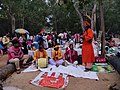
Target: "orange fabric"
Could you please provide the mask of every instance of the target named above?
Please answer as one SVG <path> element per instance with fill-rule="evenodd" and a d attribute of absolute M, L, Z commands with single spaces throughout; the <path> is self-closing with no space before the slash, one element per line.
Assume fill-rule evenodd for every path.
<path fill-rule="evenodd" d="M 93 63 L 95 59 L 94 56 L 94 52 L 92 44 L 92 39 L 94 35 L 91 29 L 89 28 L 88 30 L 84 32 L 83 36 L 83 40 L 82 51 L 82 62 L 85 63 Z"/>
<path fill-rule="evenodd" d="M 55 49 L 52 53 L 52 58 L 56 61 L 57 61 L 61 59 L 63 58 L 63 54 L 61 50 L 55 51 Z M 58 59 L 58 60 L 55 60 L 56 56 Z"/>
<path fill-rule="evenodd" d="M 43 50 L 43 52 L 41 52 L 38 50 L 37 49 L 34 53 L 34 58 L 35 62 L 38 58 L 48 58 L 48 56 L 46 50 Z"/>
<path fill-rule="evenodd" d="M 88 21 L 84 21 L 84 23 L 86 26 L 90 26 L 90 23 Z"/>

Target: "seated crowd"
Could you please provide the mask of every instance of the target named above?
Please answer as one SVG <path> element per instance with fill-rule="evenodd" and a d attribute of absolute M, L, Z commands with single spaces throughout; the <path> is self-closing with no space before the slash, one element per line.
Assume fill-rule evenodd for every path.
<path fill-rule="evenodd" d="M 35 66 L 39 65 L 38 64 L 38 59 L 44 58 L 47 59 L 49 64 L 52 65 L 56 65 L 58 67 L 60 65 L 64 65 L 65 67 L 65 60 L 66 60 L 70 63 L 74 63 L 76 60 L 77 62 L 78 56 L 77 50 L 76 52 L 73 48 L 73 44 L 70 44 L 68 48 L 70 49 L 66 50 L 65 54 L 63 55 L 62 49 L 61 51 L 58 45 L 54 46 L 54 51 L 52 51 L 52 53 L 51 58 L 49 58 L 46 51 L 43 46 L 44 45 L 39 45 L 39 48 L 34 51 L 34 55 L 32 63 L 36 65 Z M 12 45 L 8 50 L 8 63 L 14 63 L 16 67 L 17 72 L 18 74 L 22 71 L 20 70 L 21 68 L 22 67 L 26 66 L 28 61 L 31 57 L 30 55 L 26 54 L 23 53 L 21 44 L 20 43 L 18 38 L 16 37 L 15 36 L 12 40 Z"/>

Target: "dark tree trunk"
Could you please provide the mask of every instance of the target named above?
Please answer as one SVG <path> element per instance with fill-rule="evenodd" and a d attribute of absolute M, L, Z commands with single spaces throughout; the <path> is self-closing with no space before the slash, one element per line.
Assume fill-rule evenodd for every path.
<path fill-rule="evenodd" d="M 102 56 L 105 56 L 105 27 L 104 18 L 103 5 L 103 0 L 99 0 L 100 8 L 100 14 L 101 26 L 100 28 L 102 32 L 102 38 L 101 42 L 102 41 L 101 43 L 102 47 L 101 45 L 102 51 L 101 52 Z"/>
<path fill-rule="evenodd" d="M 73 5 L 76 11 L 79 16 L 80 22 L 81 20 L 81 25 L 83 32 L 85 31 L 84 27 L 84 23 L 83 18 L 81 13 L 76 5 L 76 3 L 73 4 L 75 5 Z"/>
<path fill-rule="evenodd" d="M 95 41 L 97 37 L 96 24 L 96 6 L 97 8 L 96 0 L 94 2 L 94 6 L 92 11 L 91 24 L 91 28 L 94 32 L 95 33 L 94 37 Z"/>
<path fill-rule="evenodd" d="M 0 81 L 3 81 L 10 75 L 15 71 L 15 65 L 13 64 L 10 64 L 6 65 L 4 67 L 0 68 Z"/>
<path fill-rule="evenodd" d="M 55 15 L 55 22 L 54 20 L 55 26 L 55 31 L 58 32 L 57 24 L 57 20 Z"/>
<path fill-rule="evenodd" d="M 15 31 L 15 19 L 14 15 L 10 15 L 11 19 L 12 32 L 13 35 Z"/>
<path fill-rule="evenodd" d="M 24 16 L 21 21 L 22 21 L 21 26 L 21 28 L 24 28 Z"/>

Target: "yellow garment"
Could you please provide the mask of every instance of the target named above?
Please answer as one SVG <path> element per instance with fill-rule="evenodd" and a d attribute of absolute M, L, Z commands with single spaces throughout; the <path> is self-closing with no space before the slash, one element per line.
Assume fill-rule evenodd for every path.
<path fill-rule="evenodd" d="M 52 58 L 56 61 L 57 61 L 63 58 L 63 54 L 61 50 L 55 51 L 55 49 L 52 53 Z M 56 59 L 57 56 L 58 59 Z"/>
<path fill-rule="evenodd" d="M 53 48 L 59 48 L 59 46 L 57 45 Z"/>
<path fill-rule="evenodd" d="M 3 44 L 8 44 L 10 42 L 9 37 L 8 39 L 5 35 L 2 40 Z"/>
<path fill-rule="evenodd" d="M 43 52 L 41 52 L 38 50 L 37 49 L 34 53 L 34 59 L 35 61 L 40 58 L 48 58 L 48 56 L 46 50 L 43 50 Z"/>

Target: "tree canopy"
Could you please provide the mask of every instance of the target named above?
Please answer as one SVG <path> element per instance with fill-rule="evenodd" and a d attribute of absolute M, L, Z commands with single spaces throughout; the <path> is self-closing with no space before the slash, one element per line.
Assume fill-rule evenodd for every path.
<path fill-rule="evenodd" d="M 44 28 L 51 29 L 58 32 L 68 31 L 72 31 L 74 33 L 78 32 L 82 32 L 81 24 L 80 21 L 79 17 L 76 12 L 74 6 L 74 2 L 78 2 L 79 6 L 80 7 L 78 7 L 81 12 L 82 16 L 83 14 L 83 19 L 85 19 L 90 20 L 85 16 L 87 15 L 91 17 L 92 17 L 92 11 L 94 6 L 94 2 L 96 1 L 97 9 L 96 7 L 97 20 L 97 24 L 100 24 L 99 23 L 99 4 L 97 0 L 66 0 L 62 2 L 57 2 L 61 0 L 1 0 L 0 5 L 0 29 L 3 35 L 8 32 L 11 32 L 12 28 L 11 23 L 11 17 L 12 15 L 15 19 L 15 29 L 20 28 L 24 28 L 34 34 L 38 32 L 41 28 Z M 106 32 L 109 31 L 119 31 L 120 19 L 120 15 L 119 17 L 120 11 L 120 6 L 119 8 L 120 1 L 118 0 L 104 0 L 103 5 L 104 3 L 104 8 L 105 24 L 105 28 Z M 100 25 L 96 25 L 98 26 Z M 98 27 L 97 29 L 99 29 Z"/>

